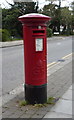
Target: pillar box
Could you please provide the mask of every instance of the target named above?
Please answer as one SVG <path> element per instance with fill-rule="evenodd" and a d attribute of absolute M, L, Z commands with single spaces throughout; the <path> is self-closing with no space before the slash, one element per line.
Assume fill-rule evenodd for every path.
<path fill-rule="evenodd" d="M 34 104 L 38 103 L 37 104 L 41 103 L 42 104 L 46 102 L 47 100 L 47 48 L 46 31 L 46 22 L 52 18 L 49 17 L 41 14 L 35 13 L 30 13 L 32 14 L 27 14 L 19 17 L 19 21 L 21 21 L 23 26 L 23 31 L 24 47 L 24 53 L 25 69 L 25 85 L 24 83 L 25 91 L 25 100 L 29 102 L 30 104 Z"/>

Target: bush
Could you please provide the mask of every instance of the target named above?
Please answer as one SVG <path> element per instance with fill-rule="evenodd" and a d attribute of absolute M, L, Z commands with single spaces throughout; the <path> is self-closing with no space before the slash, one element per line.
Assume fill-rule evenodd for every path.
<path fill-rule="evenodd" d="M 68 35 L 73 35 L 73 31 L 69 28 L 70 29 L 64 30 L 61 32 L 61 35 L 65 35 L 70 36 Z"/>
<path fill-rule="evenodd" d="M 47 28 L 47 37 L 52 37 L 53 33 L 52 35 L 52 30 L 49 28 Z"/>
<path fill-rule="evenodd" d="M 10 34 L 8 30 L 6 29 L 2 29 L 2 42 L 9 41 L 10 41 Z"/>
<path fill-rule="evenodd" d="M 61 34 L 61 35 L 65 35 L 69 36 L 70 34 L 70 33 L 67 29 L 66 31 L 62 31 Z"/>

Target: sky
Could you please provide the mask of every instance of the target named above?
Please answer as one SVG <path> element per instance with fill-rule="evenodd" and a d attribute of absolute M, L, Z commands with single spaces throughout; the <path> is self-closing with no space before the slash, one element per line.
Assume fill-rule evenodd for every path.
<path fill-rule="evenodd" d="M 8 8 L 9 7 L 8 4 L 5 2 L 8 1 L 9 3 L 13 3 L 13 0 L 0 0 L 0 3 L 2 8 Z M 73 0 L 61 0 L 62 2 L 61 2 L 61 5 L 63 8 L 64 6 L 70 6 L 70 4 Z M 41 9 L 46 4 L 50 3 L 48 1 L 47 2 L 45 0 L 38 0 L 39 3 L 39 7 Z M 55 3 L 59 4 L 59 1 L 57 0 L 55 1 Z M 32 0 L 36 2 L 37 0 Z M 26 0 L 26 1 L 30 1 L 30 0 Z M 15 0 L 15 1 L 18 1 L 18 0 Z M 19 0 L 19 1 L 22 1 L 22 0 Z M 24 0 L 23 0 L 24 1 Z"/>

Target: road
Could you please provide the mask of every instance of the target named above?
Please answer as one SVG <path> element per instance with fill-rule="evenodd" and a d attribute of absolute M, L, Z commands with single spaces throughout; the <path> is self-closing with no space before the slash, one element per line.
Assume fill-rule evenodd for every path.
<path fill-rule="evenodd" d="M 24 83 L 24 59 L 23 55 L 24 57 L 23 50 L 23 45 L 19 46 L 16 46 L 12 47 L 2 48 L 2 87 L 3 85 L 2 89 L 3 87 L 2 91 L 3 95 L 7 93 L 13 89 L 14 89 L 22 83 Z M 48 39 L 47 47 L 48 45 L 47 49 L 48 47 L 47 51 L 48 49 L 47 56 L 47 62 L 50 63 L 56 61 L 57 61 L 63 57 L 64 56 L 68 54 L 72 53 L 72 37 L 65 37 L 65 38 L 58 40 L 53 40 L 49 41 Z"/>
<path fill-rule="evenodd" d="M 64 38 L 60 40 L 50 41 L 49 40 L 47 45 L 48 47 L 48 54 L 47 58 L 48 64 L 50 61 L 50 63 L 58 60 L 62 58 L 62 57 L 67 55 L 68 54 L 72 53 L 72 37 L 66 37 L 68 38 Z"/>

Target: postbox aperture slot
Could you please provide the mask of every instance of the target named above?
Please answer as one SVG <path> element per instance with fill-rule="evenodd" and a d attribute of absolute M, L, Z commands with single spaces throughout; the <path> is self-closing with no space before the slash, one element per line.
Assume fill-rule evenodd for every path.
<path fill-rule="evenodd" d="M 35 45 L 36 51 L 43 51 L 43 38 L 36 38 L 35 41 Z"/>
<path fill-rule="evenodd" d="M 45 33 L 45 31 L 43 30 L 33 30 L 33 33 Z"/>

